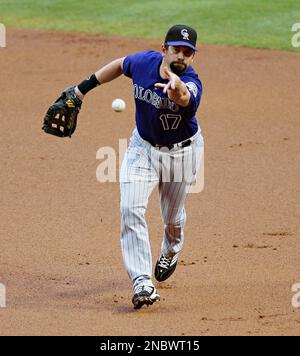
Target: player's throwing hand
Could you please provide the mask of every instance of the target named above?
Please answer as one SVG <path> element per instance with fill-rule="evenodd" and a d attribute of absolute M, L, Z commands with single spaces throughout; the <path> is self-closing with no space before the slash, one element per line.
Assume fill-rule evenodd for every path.
<path fill-rule="evenodd" d="M 155 83 L 154 87 L 158 88 L 162 88 L 163 89 L 163 93 L 167 93 L 168 97 L 173 101 L 179 105 L 184 107 L 188 105 L 189 103 L 190 97 L 190 93 L 187 89 L 186 86 L 175 73 L 172 72 L 166 67 L 163 68 L 163 72 L 164 76 L 170 81 L 167 84 L 163 83 Z"/>
<path fill-rule="evenodd" d="M 169 81 L 167 84 L 161 83 L 157 83 L 156 82 L 155 87 L 159 88 L 163 88 L 163 92 L 166 93 L 167 93 L 168 90 L 175 90 L 178 85 L 180 81 L 179 77 L 175 74 L 173 72 L 169 71 L 167 67 L 164 67 L 163 69 L 163 73 L 164 73 L 166 77 Z"/>

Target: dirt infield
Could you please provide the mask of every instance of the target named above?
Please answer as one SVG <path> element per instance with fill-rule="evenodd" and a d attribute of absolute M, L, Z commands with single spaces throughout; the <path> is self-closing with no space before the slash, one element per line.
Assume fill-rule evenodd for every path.
<path fill-rule="evenodd" d="M 203 194 L 191 194 L 186 205 L 188 216 L 185 244 L 176 273 L 168 281 L 156 286 L 162 299 L 160 303 L 134 312 L 131 303 L 131 285 L 123 266 L 119 238 L 119 187 L 117 183 L 100 184 L 96 179 L 96 151 L 103 146 L 118 148 L 118 138 L 129 138 L 134 125 L 134 108 L 131 81 L 124 77 L 97 89 L 87 96 L 79 120 L 79 127 L 71 140 L 51 137 L 41 131 L 42 119 L 48 106 L 65 87 L 76 83 L 112 59 L 145 49 L 160 49 L 160 42 L 133 39 L 8 29 L 7 48 L 0 50 L 0 113 L 1 191 L 0 282 L 6 286 L 6 308 L 0 308 L 0 335 L 202 335 L 300 335 L 300 310 L 292 307 L 292 285 L 300 282 L 299 258 L 300 254 L 299 231 L 299 155 L 300 81 L 299 72 L 300 54 L 275 51 L 203 46 L 197 56 L 195 66 L 204 84 L 204 94 L 198 116 L 206 142 L 205 165 L 205 188 Z M 151 199 L 147 216 L 154 260 L 159 256 L 162 228 L 156 191 Z M 111 100 L 121 96 L 127 103 L 127 109 L 121 113 L 111 111 Z"/>

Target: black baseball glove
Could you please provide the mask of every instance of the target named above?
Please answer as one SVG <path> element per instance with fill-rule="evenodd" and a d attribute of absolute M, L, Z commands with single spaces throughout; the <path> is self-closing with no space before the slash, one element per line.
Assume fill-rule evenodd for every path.
<path fill-rule="evenodd" d="M 51 106 L 48 110 L 45 116 L 43 125 L 42 129 L 47 133 L 60 137 L 71 137 L 74 132 L 76 128 L 77 122 L 77 117 L 82 105 L 82 101 L 77 97 L 73 86 L 64 90 L 62 94 Z"/>

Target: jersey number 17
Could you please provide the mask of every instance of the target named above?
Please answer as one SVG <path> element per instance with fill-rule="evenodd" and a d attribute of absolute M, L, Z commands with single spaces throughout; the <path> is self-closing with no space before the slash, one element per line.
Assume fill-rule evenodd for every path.
<path fill-rule="evenodd" d="M 169 114 L 164 114 L 160 116 L 160 119 L 162 123 L 164 130 L 174 130 L 178 128 L 179 124 L 182 119 L 181 115 Z"/>

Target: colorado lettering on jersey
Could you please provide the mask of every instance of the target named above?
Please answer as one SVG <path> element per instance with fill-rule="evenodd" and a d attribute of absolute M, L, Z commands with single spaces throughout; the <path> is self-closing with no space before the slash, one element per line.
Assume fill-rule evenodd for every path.
<path fill-rule="evenodd" d="M 157 94 L 153 91 L 149 89 L 145 90 L 145 88 L 136 84 L 134 84 L 134 97 L 139 100 L 144 101 L 154 106 L 155 108 L 160 109 L 168 109 L 172 111 L 173 112 L 177 112 L 179 111 L 179 107 L 176 103 L 172 101 L 167 97 L 162 98 Z"/>

